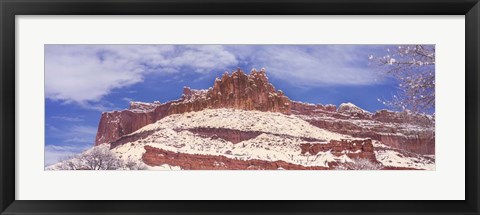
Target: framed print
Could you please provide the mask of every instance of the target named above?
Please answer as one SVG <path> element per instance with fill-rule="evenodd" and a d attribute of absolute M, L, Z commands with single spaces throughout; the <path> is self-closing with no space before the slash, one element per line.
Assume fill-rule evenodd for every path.
<path fill-rule="evenodd" d="M 220 2 L 216 1 L 138 1 L 1 1 L 2 42 L 1 145 L 1 214 L 77 214 L 128 213 L 132 214 L 263 213 L 320 213 L 343 214 L 371 213 L 422 214 L 478 214 L 478 61 L 479 5 L 476 1 L 402 1 L 377 2 L 277 1 Z"/>
<path fill-rule="evenodd" d="M 62 45 L 46 44 L 45 49 L 45 127 L 45 170 L 393 170 L 435 170 L 435 46 L 423 44 L 411 45 L 172 45 Z M 129 104 L 127 109 L 109 111 L 103 94 L 111 94 L 109 88 L 117 85 L 126 85 L 115 90 L 116 97 L 108 100 L 116 105 Z M 234 65 L 251 67 L 262 64 L 271 65 L 270 70 L 252 68 L 249 73 L 240 68 L 222 73 L 214 68 Z M 398 94 L 384 102 L 376 92 L 397 92 L 401 88 Z M 304 103 L 308 101 L 344 101 L 338 105 Z M 86 74 L 90 69 L 94 73 L 108 73 L 103 80 L 94 75 Z M 143 102 L 129 97 L 161 99 L 161 101 Z M 98 121 L 98 114 L 90 120 L 91 109 L 102 112 Z M 372 113 L 352 103 L 352 100 L 371 110 L 379 109 Z M 208 86 L 203 89 L 192 89 L 186 85 Z M 272 82 L 284 85 L 284 89 L 276 89 Z M 85 151 L 68 158 L 68 152 Z M 165 101 L 181 92 L 181 97 L 170 101 Z M 377 67 L 387 74 L 372 72 Z M 150 80 L 135 80 L 144 75 Z M 394 78 L 387 79 L 390 73 L 395 73 Z M 156 62 L 158 56 L 165 62 Z M 315 67 L 323 67 L 320 73 Z M 107 86 L 98 88 L 99 83 Z"/>

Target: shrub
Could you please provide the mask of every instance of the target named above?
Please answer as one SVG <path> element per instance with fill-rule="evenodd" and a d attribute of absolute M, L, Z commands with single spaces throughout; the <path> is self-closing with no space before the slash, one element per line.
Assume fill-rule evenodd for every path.
<path fill-rule="evenodd" d="M 90 149 L 78 155 L 68 157 L 66 160 L 62 161 L 60 165 L 60 169 L 65 170 L 113 170 L 118 169 L 123 167 L 123 161 L 117 157 L 114 153 L 110 151 L 108 146 L 100 145 L 102 146 L 97 146 Z"/>
<path fill-rule="evenodd" d="M 355 158 L 357 159 L 353 159 L 352 158 L 353 162 L 351 162 L 340 164 L 334 168 L 336 169 L 334 170 L 378 170 L 382 169 L 383 166 L 381 164 L 374 162 L 373 162 L 368 159 L 360 158 Z"/>

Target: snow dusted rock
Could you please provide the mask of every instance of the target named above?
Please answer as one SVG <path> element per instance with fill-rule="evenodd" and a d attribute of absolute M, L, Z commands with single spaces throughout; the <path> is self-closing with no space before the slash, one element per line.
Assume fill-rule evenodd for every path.
<path fill-rule="evenodd" d="M 334 169 L 339 165 L 347 163 L 354 163 L 356 159 L 366 159 L 373 163 L 379 163 L 375 154 L 375 148 L 371 139 L 357 138 L 320 129 L 295 116 L 278 113 L 229 109 L 207 109 L 202 111 L 171 115 L 157 122 L 144 127 L 133 133 L 123 137 L 118 141 L 111 144 L 113 150 L 123 157 L 138 159 L 149 166 L 164 165 L 175 166 L 182 169 Z M 385 163 L 384 168 L 391 169 L 423 169 L 421 162 L 415 167 L 401 164 L 390 166 Z M 380 144 L 381 149 L 394 150 L 386 146 Z"/>
<path fill-rule="evenodd" d="M 399 112 L 395 112 L 387 110 L 380 110 L 375 113 L 372 117 L 375 121 L 385 122 L 406 123 L 419 125 L 429 127 L 433 127 L 435 121 L 433 116 L 421 114 L 415 114 L 411 112 L 407 111 Z"/>
<path fill-rule="evenodd" d="M 299 117 L 320 128 L 339 133 L 361 138 L 369 138 L 380 141 L 385 144 L 392 147 L 405 150 L 412 152 L 424 154 L 435 154 L 435 137 L 434 120 L 423 116 L 406 115 L 402 113 L 391 112 L 387 115 L 382 114 L 386 111 L 381 111 L 374 114 L 371 119 L 360 118 L 356 117 L 350 118 L 346 118 L 340 115 L 331 114 L 303 115 Z"/>
<path fill-rule="evenodd" d="M 268 112 L 277 112 L 287 114 L 305 114 L 309 115 L 328 112 L 326 113 L 336 114 L 336 107 L 332 105 L 311 104 L 291 101 L 281 90 L 275 90 L 274 86 L 269 82 L 264 69 L 260 71 L 253 70 L 248 75 L 239 69 L 230 75 L 226 73 L 220 78 L 216 79 L 213 86 L 207 90 L 196 90 L 185 87 L 181 99 L 161 104 L 159 102 L 151 103 L 132 102 L 129 109 L 121 111 L 107 112 L 103 113 L 100 120 L 96 140 L 96 145 L 114 142 L 124 135 L 130 134 L 144 126 L 155 122 L 169 115 L 196 111 L 200 111 L 206 109 L 231 108 L 245 110 L 254 110 Z M 344 118 L 349 117 L 338 114 L 335 116 Z M 357 117 L 362 115 L 357 114 Z"/>
<path fill-rule="evenodd" d="M 184 94 L 181 100 L 172 104 L 168 112 L 170 114 L 182 113 L 202 110 L 208 108 L 232 108 L 246 110 L 253 110 L 277 112 L 286 113 L 290 113 L 290 100 L 280 91 L 276 91 L 272 84 L 270 84 L 264 70 L 258 72 L 254 70 L 248 75 L 239 69 L 230 75 L 226 72 L 221 79 L 216 79 L 212 88 L 205 90 L 192 90 L 188 88 L 184 89 Z"/>
<path fill-rule="evenodd" d="M 269 82 L 264 69 L 260 71 L 253 70 L 248 75 L 239 69 L 230 75 L 226 72 L 222 77 L 215 80 L 213 87 L 206 90 L 195 90 L 185 87 L 181 99 L 162 104 L 157 103 L 151 104 L 134 102 L 128 110 L 102 113 L 96 138 L 96 145 L 115 141 L 122 136 L 133 132 L 144 126 L 157 121 L 168 115 L 203 110 L 208 108 L 212 109 L 219 108 L 230 108 L 246 110 L 252 110 L 278 112 L 288 114 L 290 113 L 290 100 L 284 95 L 282 91 L 276 91 L 272 84 Z"/>
<path fill-rule="evenodd" d="M 162 104 L 164 105 L 159 105 L 152 109 L 148 109 L 142 105 L 142 110 L 141 112 L 138 106 L 134 105 L 135 109 L 129 110 L 106 112 L 102 113 L 99 124 L 97 132 L 95 145 L 99 145 L 105 143 L 109 143 L 117 140 L 124 135 L 129 134 L 141 128 L 146 125 L 150 124 L 166 116 L 168 108 L 170 104 Z"/>
<path fill-rule="evenodd" d="M 273 170 L 284 169 L 307 170 L 322 170 L 329 169 L 328 167 L 318 166 L 304 166 L 290 163 L 283 161 L 268 161 L 255 159 L 247 160 L 242 160 L 227 158 L 226 156 L 216 155 L 212 155 L 212 156 L 196 154 L 181 153 L 177 153 L 157 148 L 146 146 L 146 152 L 143 156 L 143 160 L 147 165 L 154 166 L 167 164 L 168 165 L 178 166 L 183 169 L 192 170 Z"/>
<path fill-rule="evenodd" d="M 351 103 L 342 103 L 338 108 L 338 112 L 343 113 L 365 113 L 366 111 Z"/>
<path fill-rule="evenodd" d="M 158 102 L 151 103 L 139 102 L 133 101 L 129 103 L 131 104 L 130 105 L 129 110 L 131 110 L 133 112 L 150 112 L 154 110 L 159 106 L 161 105 L 161 103 L 157 101 Z"/>
<path fill-rule="evenodd" d="M 325 105 L 317 104 L 312 104 L 294 101 L 292 101 L 291 104 L 291 110 L 292 114 L 310 115 L 320 113 L 331 112 L 335 112 L 336 110 L 336 106 L 334 105 L 329 104 L 324 106 Z"/>
<path fill-rule="evenodd" d="M 351 137 L 322 129 L 312 125 L 306 121 L 294 115 L 287 115 L 273 112 L 249 111 L 234 109 L 206 109 L 201 111 L 170 115 L 154 123 L 148 125 L 127 136 L 165 129 L 170 129 L 176 131 L 190 130 L 200 128 L 215 128 L 227 130 L 227 129 L 247 132 L 249 131 L 300 138 L 309 138 L 318 141 L 339 140 Z"/>
<path fill-rule="evenodd" d="M 386 166 L 391 167 L 391 169 L 397 168 L 420 169 L 431 170 L 435 170 L 435 159 L 431 157 L 410 153 L 406 153 L 398 150 L 384 149 L 380 149 L 375 152 L 376 159 L 383 165 Z"/>
<path fill-rule="evenodd" d="M 184 169 L 324 169 L 330 169 L 341 163 L 351 162 L 351 158 L 367 158 L 375 161 L 371 140 L 360 139 L 334 133 L 315 127 L 295 116 L 278 113 L 229 109 L 207 109 L 202 111 L 170 115 L 155 123 L 146 126 L 131 134 L 124 136 L 118 141 L 111 144 L 114 151 L 123 152 L 136 159 L 141 158 L 145 164 L 151 166 L 167 164 L 173 166 L 178 166 Z"/>
<path fill-rule="evenodd" d="M 348 115 L 352 117 L 356 117 L 364 119 L 370 118 L 371 117 L 371 113 L 368 112 L 351 103 L 342 103 L 338 108 L 337 112 Z"/>
<path fill-rule="evenodd" d="M 225 74 L 215 80 L 211 88 L 204 90 L 197 90 L 184 87 L 183 94 L 180 99 L 164 103 L 156 102 L 152 103 L 132 102 L 127 110 L 108 112 L 103 113 L 99 123 L 96 144 L 108 143 L 110 149 L 123 159 L 133 159 L 141 164 L 147 164 L 149 169 L 331 169 L 341 166 L 345 168 L 355 167 L 354 163 L 359 160 L 386 169 L 434 169 L 435 137 L 435 120 L 433 116 L 384 110 L 372 114 L 350 103 L 343 103 L 337 108 L 333 105 L 310 104 L 291 100 L 280 90 L 276 90 L 269 82 L 264 69 L 260 71 L 253 70 L 249 75 L 240 70 Z"/>
<path fill-rule="evenodd" d="M 326 144 L 318 144 L 306 143 L 301 145 L 301 149 L 302 149 L 301 153 L 304 154 L 308 153 L 312 155 L 316 155 L 320 152 L 324 152 L 328 151 L 337 156 L 346 155 L 350 158 L 360 158 L 367 159 L 373 162 L 377 162 L 374 153 L 374 148 L 372 142 L 373 141 L 369 139 L 351 140 L 341 139 L 343 140 L 332 140 Z"/>
<path fill-rule="evenodd" d="M 237 130 L 225 128 L 221 128 L 201 127 L 195 127 L 197 128 L 186 129 L 189 131 L 197 135 L 201 136 L 205 138 L 218 139 L 222 139 L 233 143 L 234 144 L 257 137 L 258 136 L 263 133 L 256 131 L 247 131 Z"/>

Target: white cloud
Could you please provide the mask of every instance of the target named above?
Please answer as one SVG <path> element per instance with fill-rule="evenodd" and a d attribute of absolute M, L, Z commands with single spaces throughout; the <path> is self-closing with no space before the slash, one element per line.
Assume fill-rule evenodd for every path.
<path fill-rule="evenodd" d="M 203 73 L 208 72 L 213 69 L 218 69 L 223 70 L 227 66 L 237 63 L 236 56 L 232 53 L 225 50 L 223 46 L 218 45 L 198 46 L 186 46 L 186 50 L 176 57 L 172 59 L 170 67 L 176 67 L 187 66 L 193 68 L 196 72 Z M 166 67 L 170 66 L 167 63 Z"/>
<path fill-rule="evenodd" d="M 78 154 L 92 146 L 90 145 L 82 145 L 68 146 L 50 145 L 46 145 L 45 148 L 44 161 L 44 165 L 47 166 L 58 162 L 68 157 L 73 155 Z"/>
<path fill-rule="evenodd" d="M 93 126 L 77 125 L 72 126 L 68 126 L 64 128 L 60 128 L 47 124 L 46 127 L 49 130 L 47 131 L 52 137 L 61 139 L 65 142 L 87 143 L 91 145 L 93 145 L 97 131 L 97 127 Z"/>
<path fill-rule="evenodd" d="M 97 128 L 93 126 L 77 125 L 71 126 L 61 129 L 48 124 L 46 126 L 50 135 L 63 143 L 60 145 L 56 145 L 48 143 L 45 147 L 45 165 L 49 165 L 58 162 L 59 160 L 71 155 L 77 154 L 93 146 Z"/>
<path fill-rule="evenodd" d="M 133 101 L 135 100 L 132 98 L 127 97 L 123 97 L 122 100 L 127 102 L 128 103 L 132 102 Z"/>
<path fill-rule="evenodd" d="M 45 88 L 47 98 L 69 103 L 74 102 L 80 104 L 84 107 L 90 107 L 92 102 L 97 102 L 114 89 L 125 87 L 142 82 L 146 75 L 153 72 L 175 73 L 185 67 L 195 72 L 207 72 L 213 69 L 224 68 L 228 65 L 237 64 L 236 57 L 223 49 L 223 46 L 212 45 L 206 46 L 181 46 L 159 45 L 45 45 L 45 77 L 46 83 Z M 96 110 L 102 110 L 104 106 L 98 106 Z"/>
<path fill-rule="evenodd" d="M 53 116 L 50 118 L 54 119 L 70 122 L 80 122 L 85 120 L 81 117 L 77 117 L 63 116 Z"/>
<path fill-rule="evenodd" d="M 142 81 L 142 75 L 141 77 L 142 68 L 138 65 L 133 64 L 129 59 L 116 57 L 105 52 L 103 60 L 97 56 L 105 50 L 94 46 L 90 47 L 84 46 L 55 46 L 46 45 L 46 51 L 45 67 L 46 77 L 45 75 L 46 83 L 45 87 L 47 98 L 71 102 L 78 102 L 97 101 L 101 98 L 109 93 L 112 89 L 130 85 Z"/>
<path fill-rule="evenodd" d="M 302 87 L 306 87 L 328 85 L 368 85 L 378 83 L 384 80 L 377 72 L 367 66 L 368 54 L 360 48 L 366 48 L 352 45 L 292 46 L 266 45 L 249 47 L 235 46 L 231 47 L 231 51 L 237 51 L 243 55 L 243 60 L 253 63 L 255 66 L 266 67 L 268 75 L 288 81 L 294 85 Z"/>
<path fill-rule="evenodd" d="M 62 131 L 58 128 L 48 123 L 46 123 L 46 130 L 47 128 L 49 132 L 59 132 Z"/>
<path fill-rule="evenodd" d="M 91 138 L 79 137 L 75 137 L 67 139 L 63 142 L 70 143 L 90 143 L 90 144 L 92 143 L 92 139 Z"/>
<path fill-rule="evenodd" d="M 76 126 L 72 126 L 66 133 L 71 136 L 92 136 L 96 135 L 97 131 L 97 128 L 93 126 L 89 126 L 77 125 Z"/>

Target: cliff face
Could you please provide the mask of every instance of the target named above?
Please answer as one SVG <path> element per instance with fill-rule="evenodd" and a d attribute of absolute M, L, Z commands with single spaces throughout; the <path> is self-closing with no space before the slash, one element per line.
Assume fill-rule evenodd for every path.
<path fill-rule="evenodd" d="M 257 159 L 242 160 L 229 158 L 225 156 L 212 156 L 196 154 L 180 153 L 173 152 L 149 146 L 145 146 L 145 152 L 142 156 L 142 160 L 147 164 L 153 166 L 157 166 L 167 164 L 173 166 L 177 166 L 183 169 L 220 170 L 274 170 L 278 169 L 315 170 L 335 169 L 339 163 L 335 161 L 326 162 L 327 166 L 305 166 L 291 163 L 279 160 L 273 161 L 268 161 Z M 314 156 L 327 152 L 339 157 L 342 156 L 355 159 L 366 159 L 374 163 L 378 162 L 375 157 L 374 150 L 371 140 L 367 140 L 345 141 L 347 140 L 336 141 L 332 140 L 329 144 L 325 144 L 305 143 L 300 146 L 301 156 Z"/>
<path fill-rule="evenodd" d="M 433 118 L 429 116 L 407 112 L 394 112 L 385 110 L 381 110 L 374 113 L 363 111 L 357 107 L 352 107 L 345 110 L 340 107 L 336 112 L 322 112 L 318 111 L 312 115 L 301 115 L 301 118 L 307 121 L 314 126 L 331 131 L 360 138 L 370 138 L 381 142 L 386 145 L 396 148 L 422 154 L 435 154 L 435 135 L 434 126 L 435 122 Z"/>
<path fill-rule="evenodd" d="M 239 69 L 230 76 L 227 72 L 220 78 L 216 79 L 213 86 L 207 90 L 192 90 L 186 87 L 180 101 L 172 103 L 168 113 L 173 114 L 202 110 L 208 108 L 230 108 L 246 110 L 252 110 L 278 112 L 290 114 L 290 100 L 284 95 L 282 91 L 277 91 L 269 81 L 263 69 L 258 73 L 255 69 L 248 75 Z"/>
<path fill-rule="evenodd" d="M 124 135 L 129 134 L 139 129 L 144 126 L 152 123 L 159 120 L 167 115 L 170 104 L 155 104 L 151 105 L 148 109 L 138 109 L 139 103 L 132 103 L 129 109 L 121 111 L 106 112 L 102 113 L 100 120 L 96 137 L 95 145 L 99 145 L 103 143 L 110 143 L 118 139 Z"/>
<path fill-rule="evenodd" d="M 157 103 L 141 103 L 133 102 L 128 110 L 109 112 L 103 113 L 101 117 L 96 138 L 96 145 L 104 143 L 110 143 L 117 140 L 122 136 L 135 131 L 144 126 L 157 121 L 168 115 L 177 114 L 206 109 L 227 108 L 276 112 L 290 114 L 291 108 L 291 102 L 289 98 L 284 95 L 282 91 L 276 91 L 273 85 L 269 82 L 264 69 L 259 71 L 253 70 L 248 75 L 239 69 L 230 75 L 226 73 L 220 78 L 216 79 L 213 86 L 207 90 L 193 90 L 185 86 L 182 97 L 178 100 L 163 104 Z"/>

